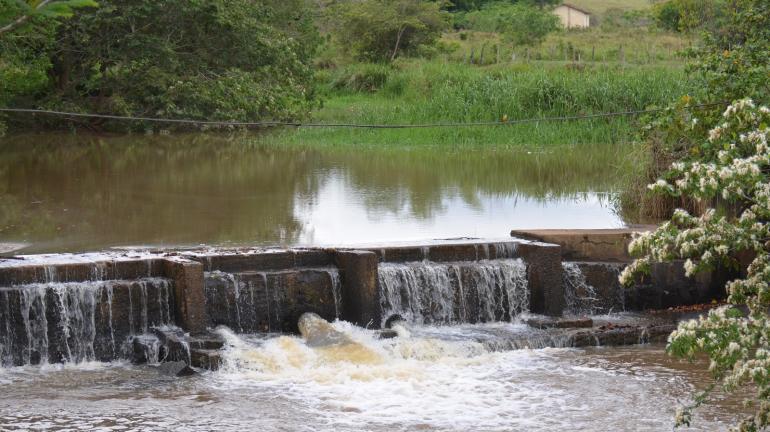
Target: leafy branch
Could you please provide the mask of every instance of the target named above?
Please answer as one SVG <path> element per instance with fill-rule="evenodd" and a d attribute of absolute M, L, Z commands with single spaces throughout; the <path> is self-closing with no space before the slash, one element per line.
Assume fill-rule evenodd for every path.
<path fill-rule="evenodd" d="M 35 16 L 41 16 L 53 18 L 68 18 L 74 15 L 74 9 L 86 7 L 99 7 L 95 0 L 61 0 L 57 1 L 49 0 L 14 0 L 13 2 L 21 14 L 6 25 L 0 26 L 0 35 L 11 31 L 21 26 L 31 18 Z"/>

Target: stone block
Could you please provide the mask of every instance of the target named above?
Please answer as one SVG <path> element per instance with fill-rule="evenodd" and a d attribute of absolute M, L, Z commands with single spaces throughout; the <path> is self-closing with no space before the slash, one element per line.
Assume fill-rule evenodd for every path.
<path fill-rule="evenodd" d="M 436 245 L 431 245 L 428 249 L 428 260 L 436 262 L 447 262 L 470 261 L 475 261 L 478 259 L 477 244 L 438 244 Z"/>
<path fill-rule="evenodd" d="M 175 260 L 164 260 L 164 273 L 173 281 L 174 293 L 175 316 L 178 325 L 187 331 L 194 334 L 205 332 L 208 319 L 206 314 L 203 269 L 202 263 L 188 260 L 175 259 Z"/>
<path fill-rule="evenodd" d="M 191 365 L 194 367 L 216 371 L 221 367 L 222 361 L 221 354 L 218 350 L 196 349 L 191 349 Z"/>
<path fill-rule="evenodd" d="M 561 260 L 561 249 L 560 245 L 541 243 L 521 243 L 517 250 L 520 257 L 527 263 L 528 279 L 528 284 L 530 292 L 530 312 L 552 316 L 561 316 L 565 308 L 565 301 Z"/>
<path fill-rule="evenodd" d="M 187 257 L 205 265 L 205 271 L 219 271 L 233 273 L 250 271 L 277 270 L 289 269 L 295 267 L 295 255 L 293 251 L 287 250 L 281 250 L 279 251 L 264 251 L 244 253 L 236 253 L 218 254 L 203 256 L 196 255 Z"/>
<path fill-rule="evenodd" d="M 512 237 L 558 244 L 562 247 L 563 259 L 573 261 L 627 261 L 631 259 L 627 251 L 628 246 L 635 232 L 642 232 L 655 228 L 652 226 L 644 226 L 633 229 L 550 229 L 534 230 L 515 230 L 510 233 Z"/>
<path fill-rule="evenodd" d="M 379 328 L 381 321 L 378 286 L 377 282 L 378 274 L 378 259 L 375 253 L 368 251 L 338 251 L 335 255 L 336 264 L 339 269 L 342 282 L 342 319 L 352 322 L 359 326 Z"/>
<path fill-rule="evenodd" d="M 428 247 L 416 246 L 411 247 L 385 247 L 378 249 L 371 249 L 370 251 L 376 254 L 381 262 L 408 262 L 421 261 L 428 258 Z"/>
<path fill-rule="evenodd" d="M 249 333 L 256 332 L 297 332 L 297 320 L 303 312 L 314 312 L 329 320 L 335 319 L 336 313 L 333 286 L 332 270 L 316 269 L 304 269 L 273 272 L 248 272 L 231 274 L 218 272 L 207 273 L 205 285 L 206 303 L 210 326 L 225 325 L 237 332 Z"/>
<path fill-rule="evenodd" d="M 532 327 L 540 329 L 555 328 L 588 328 L 593 327 L 593 320 L 589 318 L 563 318 L 541 317 L 527 319 L 526 324 Z"/>
<path fill-rule="evenodd" d="M 294 253 L 294 267 L 325 267 L 333 265 L 333 252 L 323 249 L 297 249 L 293 251 Z"/>

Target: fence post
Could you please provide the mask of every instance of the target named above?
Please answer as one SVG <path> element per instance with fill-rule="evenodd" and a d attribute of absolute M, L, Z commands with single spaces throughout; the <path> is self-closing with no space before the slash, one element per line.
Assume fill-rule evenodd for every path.
<path fill-rule="evenodd" d="M 482 66 L 484 65 L 484 54 L 486 46 L 486 44 L 483 44 L 481 49 L 479 59 L 478 64 Z"/>

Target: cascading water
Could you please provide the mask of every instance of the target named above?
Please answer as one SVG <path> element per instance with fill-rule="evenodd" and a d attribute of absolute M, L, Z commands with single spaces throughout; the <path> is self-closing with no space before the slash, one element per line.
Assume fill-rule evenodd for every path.
<path fill-rule="evenodd" d="M 586 276 L 581 269 L 581 264 L 574 262 L 562 262 L 566 312 L 573 315 L 591 315 L 621 311 L 625 309 L 624 291 L 617 281 L 621 267 L 616 264 L 608 263 L 590 263 L 594 266 L 601 266 L 602 271 L 608 279 L 606 283 L 599 286 L 607 286 L 599 292 L 596 287 L 587 281 Z"/>
<path fill-rule="evenodd" d="M 206 308 L 212 325 L 225 325 L 240 333 L 291 331 L 296 324 L 298 310 L 304 312 L 306 305 L 298 304 L 306 296 L 311 297 L 318 296 L 326 300 L 320 303 L 329 305 L 328 311 L 324 315 L 330 318 L 339 318 L 341 310 L 341 279 L 337 268 L 315 268 L 298 271 L 248 272 L 231 273 L 214 270 L 205 273 Z M 293 294 L 287 294 L 293 289 L 299 291 Z"/>
<path fill-rule="evenodd" d="M 525 263 L 519 259 L 503 259 L 499 260 L 485 260 L 467 263 L 438 263 L 426 261 L 402 263 L 383 263 L 379 266 L 378 277 L 383 325 L 390 316 L 398 315 L 409 322 L 421 324 L 444 324 L 468 322 L 489 322 L 514 319 L 519 314 L 528 310 L 529 296 Z"/>
<path fill-rule="evenodd" d="M 595 289 L 592 285 L 588 284 L 578 264 L 571 262 L 562 262 L 565 299 L 566 307 L 568 313 L 576 315 L 592 315 L 596 312 L 597 294 Z"/>
<path fill-rule="evenodd" d="M 47 282 L 13 286 L 0 288 L 0 365 L 4 366 L 61 362 L 108 361 L 124 355 L 128 340 L 138 332 L 146 332 L 151 327 L 174 323 L 170 280 L 160 278 L 146 278 L 134 281 Z"/>

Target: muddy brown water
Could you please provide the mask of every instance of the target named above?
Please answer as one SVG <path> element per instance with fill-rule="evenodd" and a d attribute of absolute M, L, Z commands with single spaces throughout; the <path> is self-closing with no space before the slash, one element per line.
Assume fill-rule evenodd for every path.
<path fill-rule="evenodd" d="M 606 228 L 623 226 L 624 222 L 615 212 L 613 201 L 619 182 L 618 166 L 623 164 L 624 147 L 609 145 L 591 145 L 576 147 L 454 147 L 450 145 L 378 147 L 351 145 L 283 145 L 269 135 L 239 134 L 197 134 L 107 137 L 60 134 L 27 134 L 0 138 L 0 242 L 24 253 L 102 250 L 113 246 L 149 245 L 160 246 L 195 245 L 320 245 L 460 237 L 504 237 L 514 228 Z"/>

